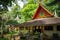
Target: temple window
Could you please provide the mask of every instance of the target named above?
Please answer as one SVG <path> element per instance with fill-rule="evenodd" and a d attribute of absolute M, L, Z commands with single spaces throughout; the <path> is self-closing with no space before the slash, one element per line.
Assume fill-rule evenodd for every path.
<path fill-rule="evenodd" d="M 53 26 L 44 26 L 44 30 L 53 30 Z"/>
<path fill-rule="evenodd" d="M 20 27 L 20 30 L 23 30 L 24 28 L 25 27 Z"/>
<path fill-rule="evenodd" d="M 57 25 L 57 31 L 60 31 L 60 25 Z"/>

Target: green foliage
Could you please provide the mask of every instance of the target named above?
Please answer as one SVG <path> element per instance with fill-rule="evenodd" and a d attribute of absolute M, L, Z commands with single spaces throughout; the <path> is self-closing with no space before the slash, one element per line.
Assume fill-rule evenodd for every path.
<path fill-rule="evenodd" d="M 52 3 L 56 0 L 46 0 L 48 1 L 44 2 L 45 4 L 50 5 L 52 4 L 50 3 Z"/>
<path fill-rule="evenodd" d="M 3 7 L 2 11 L 3 10 L 7 10 L 7 6 L 11 6 L 12 5 L 12 1 L 16 1 L 14 0 L 0 0 L 0 5 L 4 6 Z"/>
<path fill-rule="evenodd" d="M 0 27 L 2 23 L 1 21 L 2 21 L 1 17 L 0 16 Z"/>
<path fill-rule="evenodd" d="M 33 3 L 29 3 L 24 6 L 24 8 L 20 9 L 20 7 L 18 5 L 14 6 L 14 8 L 9 12 L 8 12 L 10 16 L 10 19 L 12 17 L 13 21 L 15 19 L 17 15 L 19 16 L 19 20 L 16 22 L 20 23 L 24 23 L 23 22 L 31 20 L 33 15 L 34 15 L 35 12 L 38 5 L 39 4 L 35 4 L 32 2 Z M 31 0 L 31 1 L 32 1 L 33 0 Z"/>
<path fill-rule="evenodd" d="M 32 20 L 32 18 L 38 6 L 38 4 L 33 1 L 35 0 L 28 0 L 28 4 L 27 4 L 21 9 L 19 9 L 19 6 L 15 6 L 10 13 L 11 13 L 12 17 L 14 17 L 14 19 L 17 15 L 18 13 L 18 15 L 20 19 L 21 20 L 19 20 L 16 22 L 22 23 L 26 21 Z M 45 4 L 47 9 L 52 12 L 54 12 L 54 10 L 58 10 L 59 8 L 59 4 L 54 2 L 56 1 L 54 0 L 46 0 L 48 1 L 44 1 L 44 5 Z M 51 5 L 52 2 L 52 7 Z M 57 11 L 57 13 L 58 13 L 58 12 Z"/>
<path fill-rule="evenodd" d="M 21 10 L 21 14 L 22 12 L 25 17 L 25 19 L 26 21 L 31 20 L 34 13 L 35 12 L 38 5 L 36 4 L 28 4 Z"/>
<path fill-rule="evenodd" d="M 10 25 L 10 24 L 15 25 L 19 23 L 15 20 L 10 20 L 5 24 Z"/>
<path fill-rule="evenodd" d="M 0 38 L 0 40 L 9 40 L 6 38 Z"/>
<path fill-rule="evenodd" d="M 9 21 L 10 19 L 13 20 L 15 19 L 17 15 L 19 16 L 19 20 L 16 22 L 21 23 L 22 23 L 26 21 L 32 20 L 32 18 L 38 6 L 38 5 L 35 1 L 37 0 L 33 1 L 35 0 L 28 0 L 28 2 L 21 10 L 19 6 L 19 5 L 14 6 L 10 12 L 8 12 L 9 17 L 8 15 L 9 20 L 8 18 Z M 60 10 L 59 2 L 58 4 L 56 1 L 57 0 L 48 0 L 46 1 L 44 0 L 44 4 L 45 4 L 47 9 L 52 12 L 54 12 L 54 10 L 57 10 L 58 17 L 59 16 L 60 16 L 59 13 L 60 13 L 59 9 Z M 8 1 L 7 6 L 9 3 Z M 13 0 L 11 0 L 11 1 L 12 1 Z"/>
<path fill-rule="evenodd" d="M 47 0 L 49 1 L 45 2 L 46 8 L 52 12 L 54 12 L 54 9 L 55 11 L 56 9 L 58 16 L 60 12 L 57 12 L 60 10 L 59 6 L 60 7 L 59 5 L 60 3 L 59 4 L 60 1 L 56 0 Z"/>
<path fill-rule="evenodd" d="M 34 4 L 35 3 L 34 0 L 28 0 L 28 4 Z"/>
<path fill-rule="evenodd" d="M 9 19 L 10 21 L 10 19 L 13 20 L 15 19 L 17 15 L 20 17 L 20 8 L 17 4 L 16 7 L 15 5 L 13 9 L 12 7 L 12 10 L 8 12 L 7 12 Z"/>

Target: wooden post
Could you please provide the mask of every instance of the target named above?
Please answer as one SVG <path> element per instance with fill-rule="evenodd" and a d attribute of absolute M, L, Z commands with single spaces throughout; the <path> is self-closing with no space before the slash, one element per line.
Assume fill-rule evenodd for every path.
<path fill-rule="evenodd" d="M 28 31 L 30 32 L 30 27 L 28 27 Z"/>
<path fill-rule="evenodd" d="M 25 29 L 26 25 L 25 27 L 24 25 L 24 31 Z"/>
<path fill-rule="evenodd" d="M 41 32 L 44 33 L 44 26 L 41 26 Z"/>
<path fill-rule="evenodd" d="M 36 29 L 38 29 L 38 26 L 36 26 Z"/>
<path fill-rule="evenodd" d="M 57 33 L 57 28 L 56 30 L 57 26 L 55 25 L 53 25 L 53 32 L 56 33 Z"/>
<path fill-rule="evenodd" d="M 19 28 L 19 34 L 20 32 L 21 25 Z"/>
<path fill-rule="evenodd" d="M 44 26 L 41 26 L 41 40 L 43 40 L 44 28 Z"/>
<path fill-rule="evenodd" d="M 30 32 L 32 32 L 32 26 L 30 26 Z"/>

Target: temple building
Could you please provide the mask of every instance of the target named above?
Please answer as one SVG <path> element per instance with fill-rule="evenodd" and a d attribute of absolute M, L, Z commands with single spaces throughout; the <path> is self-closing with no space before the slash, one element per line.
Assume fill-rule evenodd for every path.
<path fill-rule="evenodd" d="M 53 15 L 54 14 L 47 10 L 46 8 L 40 4 L 38 5 L 38 7 L 34 15 L 33 15 L 33 17 L 31 21 L 29 21 L 22 23 L 21 24 L 15 25 L 17 27 L 18 26 L 19 32 L 22 32 L 23 34 L 25 34 L 29 32 L 29 33 L 32 33 L 34 35 L 35 32 L 41 33 L 39 35 L 42 33 L 43 34 L 43 37 L 41 37 L 42 38 L 42 40 L 45 40 L 43 38 L 46 38 L 46 40 L 55 40 L 56 39 L 56 40 L 60 40 L 59 38 L 60 38 L 60 17 L 55 17 L 55 15 Z M 55 13 L 56 14 L 56 12 Z M 45 36 L 45 37 L 44 37 Z M 32 39 L 31 40 L 32 40 Z"/>
<path fill-rule="evenodd" d="M 33 18 L 32 18 L 33 20 L 25 22 L 19 25 L 20 27 L 28 28 L 28 29 L 30 32 L 34 32 L 37 31 L 37 32 L 42 32 L 44 34 L 48 36 L 47 38 L 49 37 L 50 39 L 54 39 L 55 38 L 55 35 L 57 39 L 60 37 L 60 17 L 56 17 L 53 15 L 53 13 L 49 12 L 45 7 L 42 6 L 40 3 L 34 15 Z M 41 30 L 40 29 L 41 29 Z M 39 31 L 40 30 L 40 31 Z M 58 37 L 58 38 L 57 38 Z"/>

